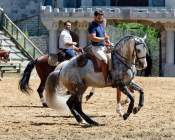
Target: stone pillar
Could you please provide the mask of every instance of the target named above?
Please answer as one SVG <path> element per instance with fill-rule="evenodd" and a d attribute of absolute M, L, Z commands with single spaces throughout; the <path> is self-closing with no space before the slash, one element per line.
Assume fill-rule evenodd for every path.
<path fill-rule="evenodd" d="M 174 23 L 168 22 L 164 24 L 164 26 L 166 33 L 166 62 L 164 66 L 164 76 L 173 76 L 174 78 L 175 74 L 175 70 L 174 57 L 175 53 L 174 55 L 175 48 L 174 50 L 175 45 L 174 47 L 175 43 L 174 44 L 175 39 L 175 34 L 174 36 L 175 27 Z"/>
<path fill-rule="evenodd" d="M 174 31 L 167 31 L 166 42 L 166 64 L 174 64 Z"/>
<path fill-rule="evenodd" d="M 81 0 L 81 7 L 91 7 L 92 5 L 92 0 Z"/>
<path fill-rule="evenodd" d="M 57 54 L 58 52 L 58 24 L 59 26 L 58 22 L 51 22 L 51 26 L 49 28 L 49 46 L 48 50 L 49 56 L 48 63 L 53 66 L 59 65 L 57 64 L 59 63 L 58 60 Z"/>
<path fill-rule="evenodd" d="M 175 3 L 175 1 L 173 0 L 165 0 L 165 6 L 168 7 L 174 7 Z"/>
<path fill-rule="evenodd" d="M 64 8 L 64 0 L 57 0 L 57 4 L 58 8 Z"/>
<path fill-rule="evenodd" d="M 106 0 L 106 6 L 110 6 L 111 5 L 111 1 L 110 0 Z"/>
<path fill-rule="evenodd" d="M 56 66 L 58 63 L 57 55 L 58 51 L 58 26 L 59 26 L 58 22 L 54 22 L 53 20 L 50 20 L 50 18 L 43 19 L 44 22 L 43 23 L 48 30 L 49 32 L 49 41 L 48 52 L 49 58 L 48 63 L 53 66 Z"/>
<path fill-rule="evenodd" d="M 58 33 L 57 30 L 52 29 L 50 30 L 49 31 L 49 48 L 48 53 L 51 54 L 57 54 L 58 50 L 57 45 L 58 47 L 58 41 L 57 43 L 58 38 L 57 40 Z"/>
<path fill-rule="evenodd" d="M 149 6 L 152 6 L 152 0 L 149 0 L 148 3 Z"/>
<path fill-rule="evenodd" d="M 84 21 L 85 22 L 78 22 L 79 36 L 79 46 L 81 47 L 85 47 L 87 44 L 88 41 L 87 38 L 88 31 L 87 33 L 88 23 Z"/>

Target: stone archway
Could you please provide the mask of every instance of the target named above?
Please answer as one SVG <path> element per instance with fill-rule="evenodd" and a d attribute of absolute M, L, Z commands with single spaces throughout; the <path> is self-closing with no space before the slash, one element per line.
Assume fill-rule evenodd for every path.
<path fill-rule="evenodd" d="M 166 47 L 166 43 L 165 34 L 164 24 L 160 23 L 161 22 L 157 22 L 155 23 L 150 21 L 144 20 L 120 20 L 110 19 L 108 20 L 107 21 L 107 25 L 114 25 L 122 23 L 137 23 L 147 26 L 152 27 L 158 30 L 159 30 L 160 33 L 158 35 L 158 39 L 156 40 L 155 41 L 157 45 L 155 46 L 155 44 L 153 45 L 156 47 L 149 48 L 151 53 L 150 54 L 150 55 L 153 59 L 154 60 L 153 65 L 153 70 L 152 75 L 157 76 L 162 76 L 163 70 L 162 71 L 163 67 L 162 69 L 162 63 L 165 63 L 166 58 L 166 54 L 164 53 L 166 48 L 164 47 Z M 125 33 L 125 35 L 129 33 L 130 32 L 124 33 L 123 32 L 123 36 Z M 114 36 L 114 35 L 115 34 L 111 35 Z M 122 31 L 117 31 L 120 32 Z M 120 36 L 122 35 L 117 35 Z M 114 29 L 115 31 L 115 28 Z"/>
<path fill-rule="evenodd" d="M 162 76 L 175 76 L 175 41 L 175 21 L 174 19 L 175 15 L 174 13 L 175 9 L 166 9 L 161 7 L 155 9 L 151 7 L 150 8 L 144 7 L 121 7 L 123 8 L 117 7 L 107 7 L 105 8 L 99 8 L 104 10 L 105 12 L 106 19 L 108 20 L 108 23 L 113 22 L 113 23 L 118 22 L 135 22 L 140 23 L 146 25 L 148 25 L 157 29 L 160 31 L 160 39 L 159 44 L 160 51 L 159 55 L 160 61 L 159 65 L 160 71 L 159 75 Z M 76 29 L 77 33 L 81 39 L 79 39 L 80 43 L 79 41 L 80 46 L 84 46 L 88 44 L 87 35 L 87 26 L 90 21 L 93 20 L 93 14 L 94 8 L 80 8 L 76 9 L 74 8 L 66 9 L 68 8 L 62 9 L 53 9 L 50 7 L 42 7 L 41 14 L 41 18 L 43 23 L 49 31 L 49 54 L 55 54 L 57 51 L 57 45 L 56 41 L 55 41 L 58 35 L 58 31 L 60 28 L 59 21 L 64 21 L 68 19 L 72 22 L 72 23 L 77 22 L 78 29 Z"/>

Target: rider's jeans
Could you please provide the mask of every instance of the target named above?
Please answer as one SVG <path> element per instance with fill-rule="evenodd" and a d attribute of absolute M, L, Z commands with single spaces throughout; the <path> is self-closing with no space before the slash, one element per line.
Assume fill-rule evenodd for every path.
<path fill-rule="evenodd" d="M 65 50 L 65 52 L 67 56 L 67 57 L 71 58 L 75 56 L 76 54 L 74 49 L 70 48 L 69 48 Z"/>

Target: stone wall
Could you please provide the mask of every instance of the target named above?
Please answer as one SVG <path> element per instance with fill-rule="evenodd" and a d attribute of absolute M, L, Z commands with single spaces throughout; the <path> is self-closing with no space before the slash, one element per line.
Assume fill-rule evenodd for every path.
<path fill-rule="evenodd" d="M 45 35 L 48 34 L 48 31 L 44 26 L 41 21 L 40 16 L 35 16 L 28 18 L 24 20 L 20 20 L 15 22 L 15 23 L 22 31 L 26 33 L 27 32 L 29 36 L 39 36 L 45 34 Z"/>
<path fill-rule="evenodd" d="M 48 35 L 44 35 L 40 36 L 34 36 L 30 37 L 30 40 L 45 54 L 49 53 L 48 52 Z"/>
<path fill-rule="evenodd" d="M 34 15 L 39 15 L 40 7 L 41 4 L 43 0 L 0 0 L 0 8 L 1 6 L 4 10 L 12 20 L 16 20 L 25 19 L 28 17 L 30 17 Z"/>
<path fill-rule="evenodd" d="M 174 7 L 175 5 L 175 0 L 165 0 L 165 6 L 168 7 Z"/>

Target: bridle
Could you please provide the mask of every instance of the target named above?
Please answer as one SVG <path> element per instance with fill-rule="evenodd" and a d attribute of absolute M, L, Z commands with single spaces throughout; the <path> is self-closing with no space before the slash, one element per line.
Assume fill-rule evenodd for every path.
<path fill-rule="evenodd" d="M 134 51 L 133 49 L 133 54 L 134 56 L 134 52 L 135 50 L 136 56 L 136 61 L 140 60 L 141 59 L 145 59 L 146 57 L 146 55 L 142 57 L 138 57 L 138 55 L 137 51 L 136 46 L 143 44 L 143 45 L 146 49 L 146 46 L 144 42 L 140 42 L 135 40 Z"/>
<path fill-rule="evenodd" d="M 146 47 L 145 43 L 141 42 L 139 42 L 135 40 L 134 50 L 133 51 L 132 55 L 133 57 L 135 53 L 136 55 L 136 61 L 138 61 L 138 60 L 146 58 L 146 55 L 142 57 L 139 57 L 137 51 L 136 46 L 139 45 L 143 44 L 144 47 L 146 48 Z M 128 59 L 123 56 L 117 51 L 115 51 L 127 64 L 128 60 Z M 135 63 L 130 63 L 133 65 L 135 65 Z"/>

